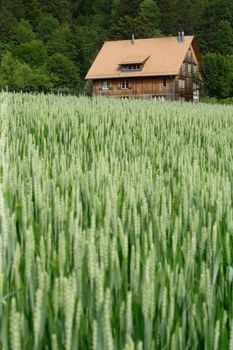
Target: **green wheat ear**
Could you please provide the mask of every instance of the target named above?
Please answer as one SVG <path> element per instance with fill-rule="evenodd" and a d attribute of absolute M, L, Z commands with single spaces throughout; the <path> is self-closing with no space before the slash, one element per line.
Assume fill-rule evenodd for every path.
<path fill-rule="evenodd" d="M 232 141 L 233 130 L 232 107 L 201 104 L 158 102 L 142 100 L 123 101 L 115 99 L 46 95 L 15 94 L 1 93 L 0 98 L 0 349 L 11 350 L 64 350 L 88 349 L 105 350 L 118 349 L 131 350 L 170 349 L 174 350 L 233 349 L 233 313 L 232 302 L 233 258 Z"/>

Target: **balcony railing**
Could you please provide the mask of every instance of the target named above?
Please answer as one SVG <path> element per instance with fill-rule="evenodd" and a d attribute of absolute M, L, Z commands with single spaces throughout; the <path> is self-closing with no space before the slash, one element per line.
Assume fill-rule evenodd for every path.
<path fill-rule="evenodd" d="M 160 88 L 162 89 L 145 89 L 141 90 L 137 89 L 118 89 L 112 90 L 114 89 L 102 90 L 101 88 L 94 91 L 96 95 L 111 96 L 158 96 L 171 97 L 175 94 L 175 90 L 173 89 L 166 89 Z M 182 93 L 185 93 L 184 89 Z M 181 92 L 182 91 L 178 92 L 181 93 Z"/>
<path fill-rule="evenodd" d="M 94 94 L 97 95 L 112 97 L 120 97 L 124 98 L 131 97 L 139 98 L 162 97 L 168 100 L 177 100 L 180 98 L 178 97 L 189 99 L 193 99 L 193 91 L 192 89 L 189 85 L 185 88 L 180 88 L 177 86 L 173 88 L 150 89 L 146 90 L 146 89 L 140 91 L 135 89 L 118 89 L 114 90 L 114 89 L 105 90 L 99 89 L 95 90 Z"/>

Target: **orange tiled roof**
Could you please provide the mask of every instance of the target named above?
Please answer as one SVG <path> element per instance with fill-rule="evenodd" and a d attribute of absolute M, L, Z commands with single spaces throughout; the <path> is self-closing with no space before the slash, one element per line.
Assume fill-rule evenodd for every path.
<path fill-rule="evenodd" d="M 108 78 L 148 76 L 177 75 L 187 52 L 189 48 L 193 43 L 199 60 L 200 58 L 200 54 L 195 41 L 194 36 L 185 36 L 184 43 L 179 43 L 177 37 L 154 38 L 148 39 L 136 39 L 133 44 L 131 40 L 111 41 L 105 42 L 86 76 L 86 79 L 95 79 Z M 142 71 L 120 71 L 120 64 L 131 63 L 141 63 L 145 61 Z"/>

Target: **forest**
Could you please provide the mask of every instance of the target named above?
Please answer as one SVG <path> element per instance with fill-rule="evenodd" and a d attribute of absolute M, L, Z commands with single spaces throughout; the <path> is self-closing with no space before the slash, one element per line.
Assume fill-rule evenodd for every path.
<path fill-rule="evenodd" d="M 134 32 L 136 38 L 157 37 L 172 35 L 177 35 L 179 30 L 184 30 L 186 35 L 195 34 L 203 56 L 201 69 L 204 82 L 206 96 L 223 99 L 233 96 L 233 0 L 112 0 L 0 0 L 0 88 L 10 91 L 23 91 L 48 92 L 70 94 L 89 94 L 91 90 L 90 83 L 85 82 L 84 78 L 92 62 L 105 40 L 129 39 Z"/>

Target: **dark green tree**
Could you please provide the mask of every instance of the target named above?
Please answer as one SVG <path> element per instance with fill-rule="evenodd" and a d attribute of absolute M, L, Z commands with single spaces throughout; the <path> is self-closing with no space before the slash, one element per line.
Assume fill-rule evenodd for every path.
<path fill-rule="evenodd" d="M 86 1 L 80 0 L 72 0 L 71 3 L 71 7 L 73 18 L 78 18 L 82 17 L 85 23 L 85 19 L 89 17 L 91 15 L 93 15 L 93 0 L 84 0 Z M 83 22 L 82 24 L 84 24 Z"/>
<path fill-rule="evenodd" d="M 57 52 L 65 55 L 71 59 L 71 60 L 76 58 L 76 50 L 74 42 L 74 36 L 70 28 L 67 24 L 63 24 L 65 25 L 61 25 L 52 33 L 51 37 L 47 43 L 48 52 L 52 54 Z"/>
<path fill-rule="evenodd" d="M 72 16 L 71 13 L 71 1 L 69 0 L 40 0 L 41 5 L 43 10 L 43 12 L 51 14 L 61 22 L 64 23 L 64 22 L 68 22 L 70 21 Z M 86 1 L 87 0 L 83 1 L 86 2 Z"/>
<path fill-rule="evenodd" d="M 135 18 L 138 14 L 139 6 L 142 0 L 130 0 L 132 1 L 124 0 L 115 0 L 114 2 L 114 6 L 115 8 L 113 9 L 115 13 L 115 16 L 119 18 L 116 19 L 118 19 L 123 16 L 127 15 L 133 18 L 134 16 Z"/>
<path fill-rule="evenodd" d="M 47 65 L 47 69 L 51 77 L 51 81 L 53 85 L 54 88 L 57 89 L 61 88 L 62 89 L 66 88 L 70 90 L 70 92 L 78 92 L 80 89 L 80 78 L 78 69 L 70 59 L 64 55 L 59 53 L 54 53 L 49 59 Z"/>
<path fill-rule="evenodd" d="M 215 52 L 219 52 L 224 55 L 232 55 L 233 53 L 233 29 L 229 21 L 225 20 L 221 20 L 216 26 L 216 30 L 212 33 L 212 38 L 211 42 L 209 46 L 211 50 Z"/>
<path fill-rule="evenodd" d="M 16 25 L 12 27 L 12 41 L 16 44 L 20 44 L 25 43 L 32 40 L 36 38 L 36 34 L 33 30 L 32 26 L 27 20 L 23 19 L 21 19 Z"/>
<path fill-rule="evenodd" d="M 104 15 L 105 14 L 109 16 L 111 14 L 112 8 L 112 1 L 106 0 L 96 0 L 92 2 L 92 7 L 94 15 L 95 14 L 100 14 Z"/>
<path fill-rule="evenodd" d="M 24 1 L 24 4 L 25 18 L 30 21 L 33 25 L 36 25 L 41 17 L 42 15 L 42 8 L 40 4 L 39 0 L 33 0 L 27 1 L 28 0 Z"/>
<path fill-rule="evenodd" d="M 157 3 L 160 10 L 161 16 L 160 27 L 162 32 L 166 35 L 176 35 L 179 30 L 177 12 L 177 0 L 157 0 Z"/>
<path fill-rule="evenodd" d="M 3 9 L 0 13 L 0 41 L 2 42 L 9 43 L 12 39 L 12 29 L 17 23 L 17 21 L 14 15 L 10 12 L 5 9 Z"/>
<path fill-rule="evenodd" d="M 208 16 L 207 21 L 213 19 L 211 20 L 215 20 L 215 23 L 218 23 L 219 21 L 226 20 L 230 22 L 232 26 L 233 24 L 233 2 L 230 0 L 213 0 L 208 2 L 208 6 L 206 6 L 206 10 L 203 14 Z"/>
<path fill-rule="evenodd" d="M 53 86 L 49 76 L 46 70 L 42 67 L 33 67 L 35 68 L 31 68 L 31 72 L 30 79 L 27 80 L 26 85 L 27 83 L 26 87 L 28 91 L 35 91 L 42 92 L 42 91 L 46 92 L 51 91 L 51 90 Z"/>
<path fill-rule="evenodd" d="M 42 41 L 46 43 L 51 37 L 53 33 L 59 29 L 59 21 L 50 14 L 47 15 L 42 17 L 39 22 L 36 29 L 38 36 Z"/>
<path fill-rule="evenodd" d="M 23 18 L 25 15 L 25 10 L 24 1 L 22 0 L 4 0 L 6 1 L 2 1 L 2 5 L 0 7 L 1 10 L 5 9 L 8 11 L 18 20 L 21 18 Z"/>
<path fill-rule="evenodd" d="M 18 69 L 18 63 L 9 52 L 5 52 L 7 53 L 4 53 L 1 59 L 0 68 L 0 88 L 3 89 L 7 89 L 11 90 L 16 89 L 23 85 L 23 77 L 19 74 Z"/>
<path fill-rule="evenodd" d="M 84 78 L 90 66 L 107 36 L 106 32 L 103 29 L 101 25 L 92 21 L 92 24 L 88 25 L 78 26 L 75 29 L 75 44 L 77 52 L 77 58 L 78 62 L 82 62 L 80 69 L 80 75 Z"/>
<path fill-rule="evenodd" d="M 111 38 L 121 39 L 127 39 L 131 37 L 132 33 L 136 33 L 137 26 L 138 24 L 136 20 L 135 20 L 138 15 L 139 10 L 139 6 L 142 0 L 134 0 L 130 1 L 126 0 L 114 0 L 112 5 L 111 14 L 111 19 L 112 23 L 111 25 L 110 34 Z"/>
<path fill-rule="evenodd" d="M 132 36 L 133 33 L 137 38 L 139 31 L 140 33 L 140 29 L 138 26 L 138 22 L 136 17 L 136 19 L 129 16 L 130 15 L 126 15 L 122 17 L 121 17 L 119 21 L 113 30 L 113 36 L 112 34 L 113 39 L 130 39 Z"/>
<path fill-rule="evenodd" d="M 23 43 L 17 47 L 16 52 L 18 59 L 25 62 L 31 66 L 39 66 L 44 65 L 47 61 L 48 57 L 46 48 L 42 41 L 38 40 L 32 40 L 32 41 L 24 43 Z"/>
<path fill-rule="evenodd" d="M 189 17 L 188 29 L 189 33 L 194 34 L 197 36 L 198 36 L 199 31 L 201 31 L 203 27 L 202 19 L 202 15 L 204 12 L 209 2 L 209 0 L 196 0 L 191 2 L 189 10 L 189 14 L 188 19 Z"/>
<path fill-rule="evenodd" d="M 220 54 L 212 53 L 208 53 L 203 59 L 201 70 L 202 75 L 204 80 L 204 84 L 205 92 L 209 97 L 224 98 L 228 97 L 230 93 L 233 75 L 232 74 L 232 67 L 229 61 L 225 57 Z"/>
<path fill-rule="evenodd" d="M 143 0 L 140 5 L 139 8 L 139 12 L 138 16 L 136 20 L 137 25 L 136 34 L 141 38 L 146 38 L 155 37 L 159 35 L 160 35 L 160 11 L 157 4 L 155 0 Z"/>
<path fill-rule="evenodd" d="M 199 27 L 196 26 L 196 33 L 198 38 L 199 44 L 203 52 L 213 51 L 216 52 L 220 52 L 218 48 L 218 44 L 222 39 L 225 40 L 223 37 L 224 33 L 229 37 L 229 31 L 231 31 L 229 24 L 233 29 L 233 2 L 230 0 L 213 0 L 207 2 L 203 8 L 199 23 Z M 226 51 L 225 47 L 223 51 Z"/>
<path fill-rule="evenodd" d="M 185 30 L 183 31 L 187 34 L 192 34 L 193 20 L 194 20 L 192 10 L 192 5 L 193 1 L 191 0 L 177 0 L 175 16 L 177 19 L 177 25 L 176 30 Z M 173 34 L 177 34 L 177 31 L 176 33 Z"/>

